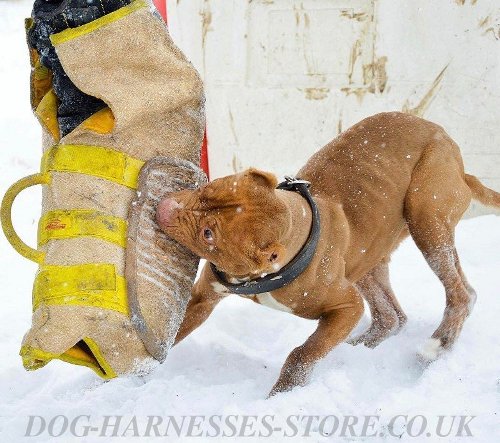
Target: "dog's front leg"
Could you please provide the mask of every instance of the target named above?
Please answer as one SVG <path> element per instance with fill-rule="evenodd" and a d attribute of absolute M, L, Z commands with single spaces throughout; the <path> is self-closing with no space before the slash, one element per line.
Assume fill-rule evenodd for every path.
<path fill-rule="evenodd" d="M 289 391 L 296 386 L 305 385 L 312 370 L 316 362 L 328 354 L 331 349 L 346 339 L 361 317 L 363 310 L 363 300 L 357 291 L 354 287 L 350 287 L 346 293 L 343 301 L 333 309 L 321 315 L 317 328 L 313 334 L 308 338 L 304 344 L 294 349 L 288 357 L 281 371 L 280 376 L 269 394 L 271 396 L 279 392 Z"/>
<path fill-rule="evenodd" d="M 175 339 L 174 345 L 182 340 L 205 321 L 222 298 L 229 295 L 223 291 L 217 291 L 213 284 L 215 278 L 212 273 L 208 264 L 203 269 L 200 277 L 193 287 L 191 298 L 188 304 L 184 318 Z"/>

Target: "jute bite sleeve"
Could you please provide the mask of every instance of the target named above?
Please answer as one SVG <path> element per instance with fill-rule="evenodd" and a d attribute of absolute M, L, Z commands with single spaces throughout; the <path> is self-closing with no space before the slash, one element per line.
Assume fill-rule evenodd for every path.
<path fill-rule="evenodd" d="M 160 235 L 155 224 L 143 218 L 153 215 L 155 205 L 165 193 L 202 184 L 205 178 L 198 166 L 205 123 L 203 86 L 197 72 L 172 41 L 163 22 L 151 12 L 148 4 L 141 0 L 136 0 L 129 5 L 85 25 L 52 35 L 51 39 L 64 70 L 75 85 L 84 93 L 104 101 L 106 106 L 61 139 L 57 119 L 57 98 L 51 86 L 51 71 L 41 64 L 39 54 L 30 48 L 32 71 L 32 107 L 43 129 L 43 153 L 40 173 L 20 180 L 9 189 L 2 204 L 2 226 L 10 242 L 23 256 L 40 263 L 33 289 L 33 310 L 32 327 L 24 337 L 21 350 L 24 366 L 28 369 L 38 369 L 54 359 L 90 367 L 105 379 L 126 374 L 149 372 L 158 362 L 163 360 L 182 319 L 198 262 L 196 257 Z M 10 211 L 16 195 L 23 189 L 36 184 L 43 184 L 42 211 L 38 229 L 38 246 L 36 250 L 24 244 L 13 230 Z M 133 200 L 140 209 L 130 210 Z M 129 288 L 133 291 L 132 311 Z M 132 242 L 133 250 L 126 253 Z M 148 197 L 140 199 L 143 191 Z"/>

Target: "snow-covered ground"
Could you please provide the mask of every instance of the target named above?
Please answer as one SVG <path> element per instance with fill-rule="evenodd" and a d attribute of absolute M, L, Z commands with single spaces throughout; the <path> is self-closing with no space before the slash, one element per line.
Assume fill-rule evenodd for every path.
<path fill-rule="evenodd" d="M 391 269 L 394 289 L 409 317 L 408 325 L 399 335 L 388 340 L 374 350 L 342 344 L 319 364 L 308 386 L 265 400 L 266 395 L 277 377 L 286 355 L 313 331 L 315 324 L 235 297 L 225 300 L 206 323 L 171 352 L 166 362 L 154 374 L 143 379 L 118 379 L 105 383 L 87 369 L 55 361 L 37 372 L 24 372 L 18 354 L 22 335 L 29 329 L 31 314 L 31 287 L 35 266 L 15 253 L 0 234 L 0 278 L 2 282 L 0 317 L 0 340 L 2 355 L 0 366 L 0 442 L 51 441 L 49 434 L 24 438 L 29 415 L 51 417 L 63 414 L 71 418 L 89 414 L 93 423 L 99 424 L 105 415 L 125 415 L 119 436 L 134 415 L 143 426 L 149 416 L 181 416 L 241 415 L 274 416 L 274 426 L 284 426 L 289 416 L 354 416 L 379 415 L 383 436 L 371 437 L 365 441 L 475 441 L 492 443 L 500 440 L 500 354 L 499 350 L 500 324 L 500 218 L 491 215 L 462 222 L 457 229 L 457 244 L 465 272 L 478 293 L 477 304 L 455 348 L 424 371 L 418 366 L 415 352 L 440 321 L 444 305 L 443 289 L 411 242 L 405 242 L 395 254 Z M 14 181 L 37 170 L 40 156 L 39 131 L 29 108 L 28 81 L 28 59 L 23 36 L 23 17 L 29 14 L 30 0 L 0 1 L 0 79 L 2 86 L 0 113 L 0 195 Z M 15 225 L 25 240 L 34 245 L 40 195 L 39 189 L 22 193 L 15 207 Z M 440 415 L 475 415 L 470 425 L 474 438 L 437 438 L 434 429 Z M 399 416 L 426 416 L 431 437 L 390 436 L 387 429 L 391 417 Z M 81 439 L 67 434 L 56 440 L 67 442 L 139 441 L 129 428 L 128 437 L 98 437 L 95 433 Z M 309 437 L 303 435 L 307 425 L 307 418 L 298 427 L 298 441 L 340 441 L 339 432 L 332 438 L 318 435 L 318 421 L 313 418 Z M 277 432 L 266 441 L 290 441 Z M 393 433 L 403 434 L 399 419 Z M 200 441 L 225 441 L 229 438 L 196 439 Z M 359 328 L 369 324 L 366 317 Z M 255 441 L 245 436 L 244 441 Z"/>

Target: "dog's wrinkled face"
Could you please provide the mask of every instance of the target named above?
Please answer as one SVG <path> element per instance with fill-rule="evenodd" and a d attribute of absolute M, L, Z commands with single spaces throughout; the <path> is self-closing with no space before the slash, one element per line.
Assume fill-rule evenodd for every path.
<path fill-rule="evenodd" d="M 278 198 L 275 193 L 277 182 L 275 175 L 254 169 L 250 169 L 242 173 L 218 179 L 197 190 L 186 190 L 171 194 L 158 205 L 157 220 L 160 227 L 164 232 L 199 256 L 215 264 L 219 269 L 227 274 L 240 279 L 250 278 L 277 271 L 283 264 L 285 250 L 280 240 L 289 227 L 289 215 L 286 207 Z"/>

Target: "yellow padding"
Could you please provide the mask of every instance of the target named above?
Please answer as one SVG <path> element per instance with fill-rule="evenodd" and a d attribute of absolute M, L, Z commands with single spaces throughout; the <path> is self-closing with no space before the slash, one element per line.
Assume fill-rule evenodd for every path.
<path fill-rule="evenodd" d="M 17 195 L 26 188 L 36 185 L 43 184 L 50 184 L 51 178 L 49 174 L 34 174 L 19 180 L 10 187 L 5 194 L 1 204 L 0 217 L 3 230 L 7 239 L 14 249 L 21 255 L 28 259 L 40 264 L 43 263 L 45 257 L 45 253 L 34 249 L 25 244 L 17 234 L 12 223 L 12 206 Z"/>
<path fill-rule="evenodd" d="M 82 124 L 83 129 L 89 130 L 101 134 L 108 134 L 112 132 L 115 124 L 115 119 L 113 114 L 110 108 L 106 107 L 95 113 L 85 120 Z"/>
<path fill-rule="evenodd" d="M 44 153 L 41 164 L 41 171 L 45 173 L 50 171 L 79 173 L 91 175 L 106 179 L 128 187 L 133 189 L 137 188 L 138 175 L 144 162 L 138 159 L 129 156 L 123 153 L 109 148 L 86 145 L 56 145 Z"/>
<path fill-rule="evenodd" d="M 29 18 L 25 18 L 24 22 L 25 24 L 25 29 L 26 31 L 30 30 L 33 26 L 34 25 L 34 21 L 30 16 Z"/>
<path fill-rule="evenodd" d="M 101 352 L 97 344 L 91 339 L 87 337 L 82 340 L 87 346 L 91 352 L 90 354 L 77 344 L 62 354 L 56 354 L 48 352 L 28 346 L 23 346 L 20 352 L 23 362 L 23 366 L 28 370 L 36 370 L 41 368 L 54 359 L 58 359 L 69 363 L 88 367 L 95 371 L 99 376 L 105 379 L 115 378 L 117 375 L 111 367 L 106 361 Z"/>
<path fill-rule="evenodd" d="M 70 28 L 56 34 L 51 35 L 50 38 L 53 45 L 58 45 L 76 38 L 90 33 L 98 29 L 116 21 L 126 16 L 139 9 L 148 6 L 144 0 L 136 0 L 130 4 L 91 22 L 76 28 Z"/>
<path fill-rule="evenodd" d="M 117 375 L 111 367 L 106 361 L 103 356 L 97 344 L 93 340 L 89 338 L 82 339 L 87 345 L 98 362 L 100 367 L 100 372 L 96 370 L 93 366 L 89 366 L 97 372 L 97 374 L 106 379 L 109 379 L 117 377 Z"/>
<path fill-rule="evenodd" d="M 116 274 L 114 265 L 103 263 L 95 264 L 67 265 L 42 265 L 35 279 L 33 291 L 33 312 L 41 305 L 71 305 L 88 306 L 117 311 L 128 316 L 128 306 L 126 284 L 125 278 Z"/>
<path fill-rule="evenodd" d="M 38 242 L 39 246 L 46 244 L 49 240 L 64 239 L 86 236 L 95 237 L 118 245 L 124 248 L 126 247 L 126 242 L 127 222 L 121 218 L 105 214 L 101 212 L 92 210 L 79 209 L 77 210 L 57 210 L 48 212 L 43 215 L 39 222 L 38 229 Z"/>
<path fill-rule="evenodd" d="M 50 133 L 54 140 L 58 141 L 60 138 L 60 133 L 59 126 L 57 118 L 57 112 L 58 100 L 56 94 L 51 88 L 43 97 L 40 101 L 35 111 L 35 113 L 38 118 L 40 122 Z"/>

